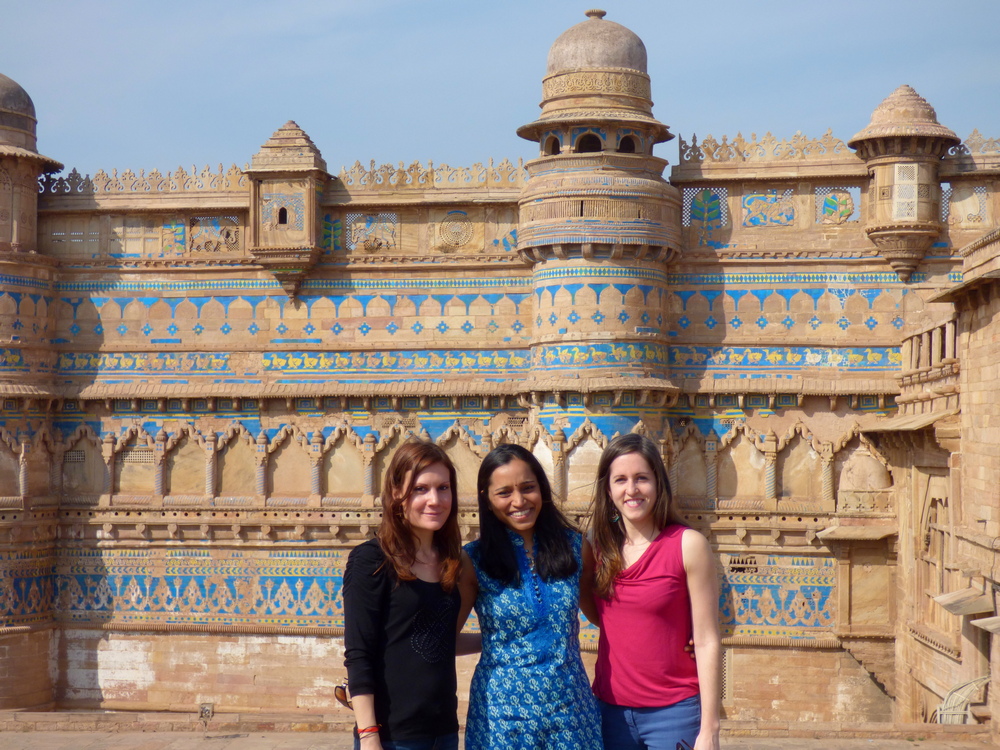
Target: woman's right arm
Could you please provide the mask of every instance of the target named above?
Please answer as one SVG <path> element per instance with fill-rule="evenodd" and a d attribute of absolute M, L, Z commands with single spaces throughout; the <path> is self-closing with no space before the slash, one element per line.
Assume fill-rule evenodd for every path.
<path fill-rule="evenodd" d="M 384 561 L 378 547 L 366 544 L 356 548 L 350 554 L 344 575 L 343 596 L 345 624 L 345 660 L 356 723 L 359 730 L 377 726 L 374 696 L 379 659 L 384 639 L 385 620 L 383 587 L 387 584 L 384 571 L 375 572 Z M 361 734 L 363 750 L 381 750 L 381 743 L 377 732 Z"/>
<path fill-rule="evenodd" d="M 457 628 L 458 632 L 456 644 L 456 654 L 461 655 L 481 652 L 481 633 L 463 633 L 462 630 L 475 603 L 478 593 L 478 584 L 473 563 L 467 553 L 463 549 L 461 560 L 461 567 L 458 585 L 461 598 L 461 602 Z"/>

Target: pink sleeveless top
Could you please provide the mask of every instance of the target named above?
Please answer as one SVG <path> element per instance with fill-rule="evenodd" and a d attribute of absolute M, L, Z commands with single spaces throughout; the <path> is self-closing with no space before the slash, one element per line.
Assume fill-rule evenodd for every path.
<path fill-rule="evenodd" d="M 665 707 L 699 694 L 696 663 L 684 649 L 692 636 L 691 609 L 681 549 L 681 539 L 686 526 L 672 524 L 663 530 L 636 562 L 618 575 L 612 599 L 595 598 L 602 624 L 593 690 L 598 699 L 610 704 L 633 707 Z"/>

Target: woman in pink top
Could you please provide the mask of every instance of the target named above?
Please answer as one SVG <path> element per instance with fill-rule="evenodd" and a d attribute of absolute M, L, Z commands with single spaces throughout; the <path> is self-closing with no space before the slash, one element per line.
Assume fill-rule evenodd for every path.
<path fill-rule="evenodd" d="M 590 525 L 597 554 L 595 597 L 602 628 L 593 690 L 601 705 L 603 738 L 606 750 L 675 750 L 683 740 L 697 750 L 719 750 L 721 689 L 721 647 L 718 623 L 719 588 L 714 556 L 706 537 L 674 520 L 668 479 L 657 445 L 644 436 L 630 434 L 613 438 L 600 459 Z M 694 642 L 695 661 L 684 650 L 690 639 Z"/>

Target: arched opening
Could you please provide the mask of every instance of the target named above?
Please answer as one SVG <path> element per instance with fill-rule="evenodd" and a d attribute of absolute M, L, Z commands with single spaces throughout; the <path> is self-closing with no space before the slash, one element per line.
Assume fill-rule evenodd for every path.
<path fill-rule="evenodd" d="M 288 211 L 286 207 L 281 207 L 278 212 L 278 225 L 288 225 Z"/>
<path fill-rule="evenodd" d="M 577 142 L 576 151 L 579 153 L 586 153 L 601 152 L 603 143 L 598 135 L 591 133 L 587 133 L 580 137 Z"/>
<path fill-rule="evenodd" d="M 547 155 L 556 155 L 560 153 L 560 145 L 558 140 L 555 136 L 551 136 L 545 141 L 544 152 Z"/>
<path fill-rule="evenodd" d="M 631 136 L 625 136 L 620 139 L 618 150 L 621 153 L 627 153 L 631 154 L 636 153 L 636 146 L 635 139 Z"/>

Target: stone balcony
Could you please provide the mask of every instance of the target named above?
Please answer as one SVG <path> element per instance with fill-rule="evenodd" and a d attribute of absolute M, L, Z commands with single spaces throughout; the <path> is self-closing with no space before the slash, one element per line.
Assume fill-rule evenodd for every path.
<path fill-rule="evenodd" d="M 901 372 L 896 376 L 899 381 L 901 392 L 896 400 L 902 416 L 916 415 L 955 409 L 959 408 L 959 385 L 960 363 L 956 356 L 956 321 L 954 317 L 943 322 L 916 332 L 903 340 L 901 349 L 902 357 Z"/>

